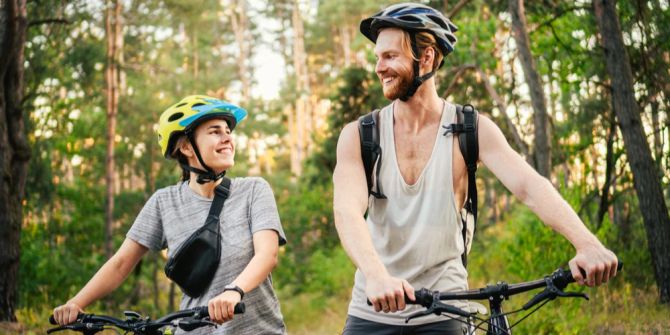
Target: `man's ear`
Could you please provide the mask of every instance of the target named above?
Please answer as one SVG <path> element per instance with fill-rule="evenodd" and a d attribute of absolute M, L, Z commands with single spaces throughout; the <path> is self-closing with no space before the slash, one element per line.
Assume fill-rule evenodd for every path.
<path fill-rule="evenodd" d="M 421 58 L 420 60 L 422 68 L 423 66 L 428 67 L 428 72 L 432 71 L 433 67 L 434 60 L 436 56 L 436 52 L 434 48 L 430 46 L 425 48 Z"/>

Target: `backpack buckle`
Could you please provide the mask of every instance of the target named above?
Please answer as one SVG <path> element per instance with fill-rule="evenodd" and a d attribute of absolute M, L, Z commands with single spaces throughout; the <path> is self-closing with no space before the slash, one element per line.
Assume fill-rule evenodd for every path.
<path fill-rule="evenodd" d="M 442 125 L 442 129 L 443 127 L 445 129 L 445 133 L 444 131 L 443 136 L 447 136 L 448 134 L 453 133 L 451 134 L 458 133 L 464 131 L 464 129 L 463 124 L 457 123 L 451 123 L 453 124 L 446 125 Z"/>

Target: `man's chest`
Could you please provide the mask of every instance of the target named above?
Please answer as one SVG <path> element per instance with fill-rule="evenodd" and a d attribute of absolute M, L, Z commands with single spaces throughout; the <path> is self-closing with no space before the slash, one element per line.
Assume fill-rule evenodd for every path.
<path fill-rule="evenodd" d="M 467 186 L 467 175 L 463 158 L 461 154 L 457 139 L 450 136 L 444 136 L 438 133 L 437 129 L 432 129 L 416 134 L 411 134 L 400 132 L 394 132 L 394 142 L 397 164 L 401 175 L 406 184 L 413 185 L 417 182 L 423 172 L 431 162 L 431 156 L 438 156 L 445 159 L 446 155 L 451 155 L 446 168 L 451 169 L 452 183 L 457 202 L 458 204 L 463 197 Z M 444 170 L 439 173 L 448 173 L 448 170 Z M 448 150 L 450 145 L 453 150 Z"/>

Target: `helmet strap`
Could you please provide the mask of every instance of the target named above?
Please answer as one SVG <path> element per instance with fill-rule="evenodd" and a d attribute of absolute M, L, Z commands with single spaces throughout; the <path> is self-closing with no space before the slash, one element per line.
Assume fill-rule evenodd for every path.
<path fill-rule="evenodd" d="M 196 156 L 201 165 L 205 170 L 198 169 L 185 164 L 181 164 L 181 166 L 189 171 L 196 173 L 198 176 L 196 180 L 199 184 L 203 184 L 209 182 L 214 182 L 224 177 L 226 173 L 225 169 L 222 173 L 217 174 L 209 167 L 205 164 L 202 158 L 198 148 L 195 140 L 193 131 L 187 131 L 186 134 L 189 141 L 190 142 Z"/>
<path fill-rule="evenodd" d="M 420 64 L 418 60 L 413 60 L 413 79 L 412 83 L 405 93 L 400 98 L 400 100 L 405 102 L 411 98 L 416 92 L 422 83 L 429 79 L 435 74 L 435 70 L 420 76 L 420 71 L 419 66 Z M 414 56 L 418 59 L 420 58 L 420 55 L 416 41 L 416 37 L 414 32 L 409 32 L 411 40 L 411 45 Z"/>

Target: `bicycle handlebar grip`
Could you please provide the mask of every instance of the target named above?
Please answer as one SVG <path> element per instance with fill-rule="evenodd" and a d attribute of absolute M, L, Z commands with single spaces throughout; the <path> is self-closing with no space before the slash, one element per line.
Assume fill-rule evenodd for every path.
<path fill-rule="evenodd" d="M 404 299 L 406 304 L 416 304 L 416 302 L 411 300 L 407 295 L 408 294 L 404 293 Z M 368 306 L 373 306 L 372 302 L 368 299 L 366 299 L 366 302 Z"/>
<path fill-rule="evenodd" d="M 569 284 L 575 282 L 570 269 L 568 268 L 569 269 L 565 269 L 561 270 L 563 271 L 562 275 L 566 280 Z M 621 271 L 623 267 L 623 263 L 618 257 L 617 259 L 617 271 Z M 583 277 L 586 278 L 586 274 L 584 270 L 580 268 L 580 272 L 581 272 Z"/>
<path fill-rule="evenodd" d="M 55 319 L 52 313 L 49 318 L 49 323 L 53 325 L 58 325 L 58 324 Z M 84 315 L 83 313 L 79 313 L 77 316 L 77 320 L 78 320 Z"/>
<path fill-rule="evenodd" d="M 240 302 L 235 305 L 234 310 L 234 314 L 241 314 L 245 313 L 246 309 L 245 303 L 244 302 Z M 197 308 L 200 309 L 200 313 L 204 316 L 209 316 L 208 307 L 209 306 L 202 306 Z"/>
<path fill-rule="evenodd" d="M 246 309 L 245 304 L 242 302 L 241 302 L 237 304 L 236 305 L 234 308 L 234 314 L 241 314 L 245 313 Z"/>

